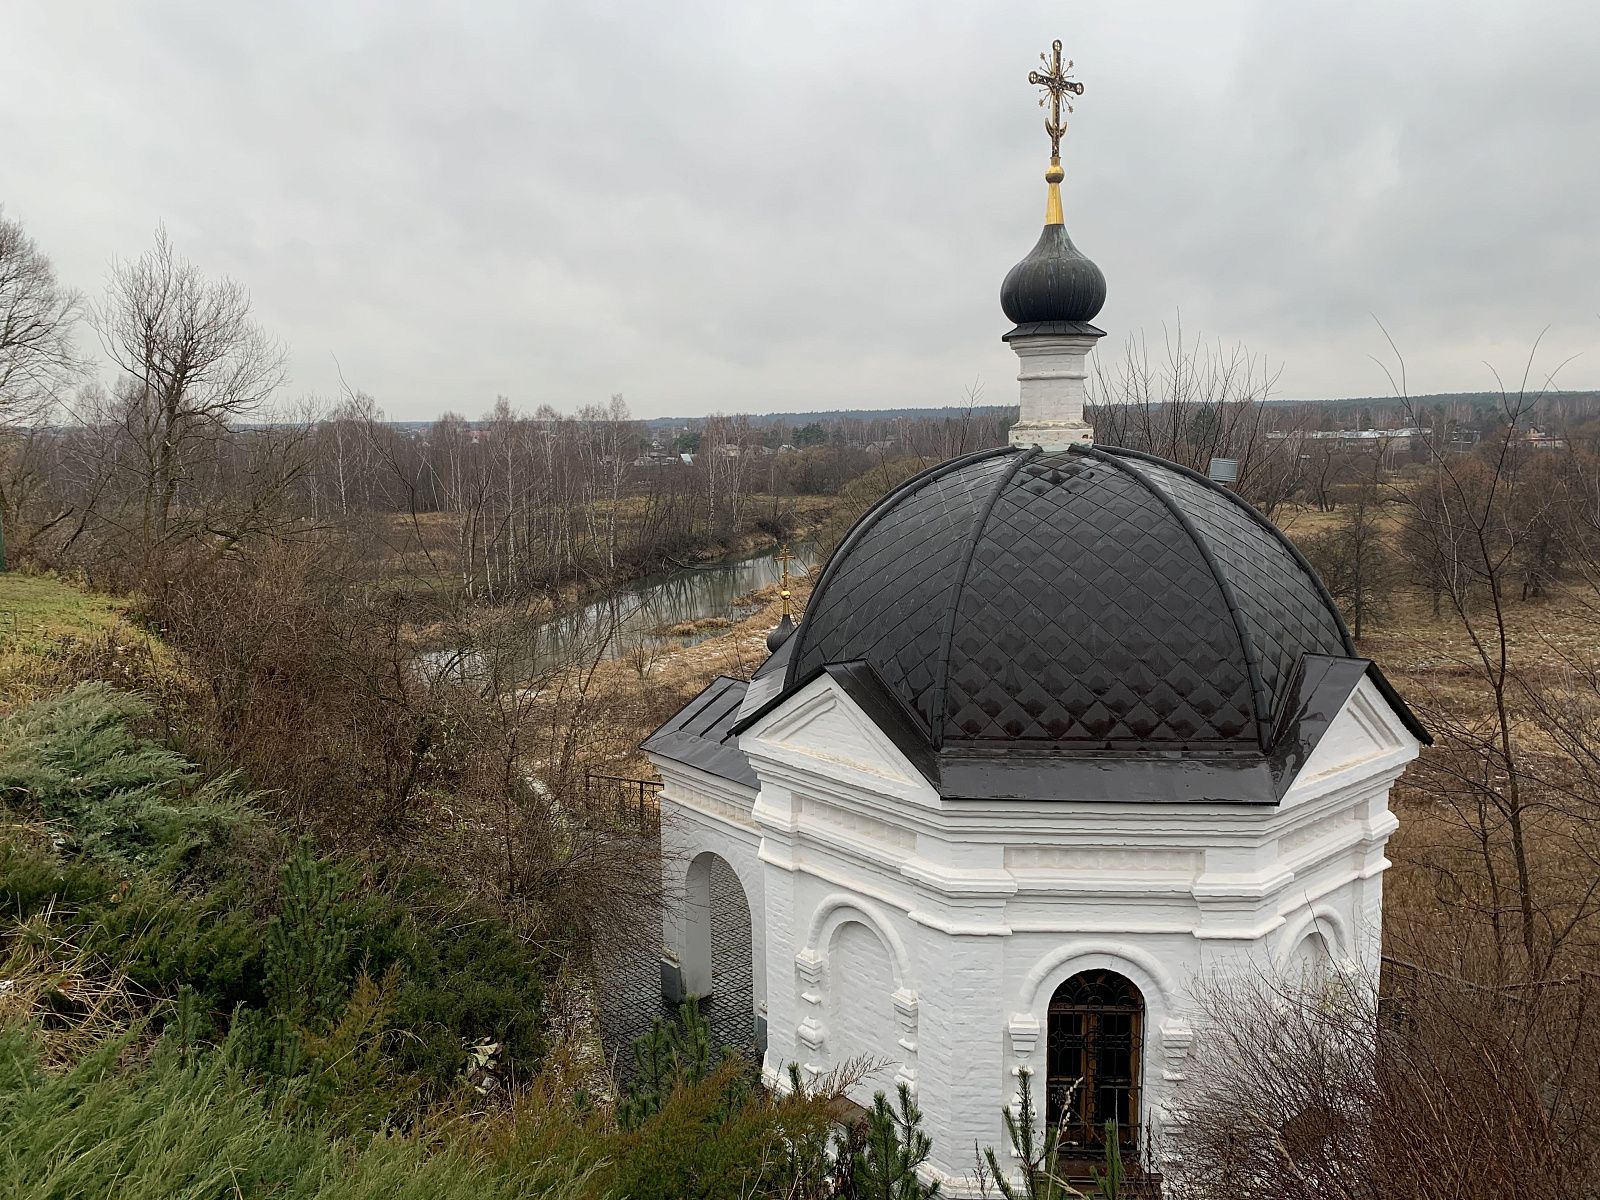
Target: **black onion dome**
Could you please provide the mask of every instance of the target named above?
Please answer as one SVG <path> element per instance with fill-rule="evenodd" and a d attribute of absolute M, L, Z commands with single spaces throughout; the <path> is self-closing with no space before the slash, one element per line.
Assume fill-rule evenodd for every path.
<path fill-rule="evenodd" d="M 1043 323 L 1089 322 L 1100 312 L 1106 297 L 1106 280 L 1099 267 L 1076 248 L 1063 224 L 1047 224 L 1033 250 L 1007 273 L 1001 289 L 1001 304 L 1006 317 L 1019 326 Z"/>
<path fill-rule="evenodd" d="M 889 494 L 852 529 L 830 560 L 794 636 L 783 691 L 792 691 L 834 664 L 864 662 L 904 709 L 910 724 L 932 750 L 1247 750 L 1262 755 L 1295 695 L 1302 655 L 1354 659 L 1355 649 L 1323 585 L 1285 537 L 1243 500 L 1185 468 L 1130 451 L 1075 446 L 1061 453 L 1009 447 L 943 463 Z"/>
<path fill-rule="evenodd" d="M 793 633 L 795 626 L 789 614 L 785 612 L 782 616 L 780 621 L 768 634 L 765 640 L 769 653 L 775 653 L 788 639 Z"/>

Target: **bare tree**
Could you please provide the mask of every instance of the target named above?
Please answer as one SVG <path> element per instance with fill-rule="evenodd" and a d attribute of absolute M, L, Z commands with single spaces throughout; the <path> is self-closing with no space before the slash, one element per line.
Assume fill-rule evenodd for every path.
<path fill-rule="evenodd" d="M 6 218 L 0 208 L 0 426 L 23 423 L 38 416 L 55 402 L 63 388 L 75 382 L 83 366 L 74 348 L 73 333 L 82 297 L 59 282 L 51 263 L 17 221 Z"/>
<path fill-rule="evenodd" d="M 116 420 L 141 463 L 142 486 L 138 537 L 146 555 L 167 540 L 184 487 L 205 448 L 216 445 L 231 425 L 257 412 L 284 379 L 285 351 L 252 321 L 249 293 L 231 278 L 207 279 L 196 267 L 176 254 L 164 228 L 158 228 L 153 247 L 134 261 L 115 263 L 106 294 L 91 310 L 91 319 L 106 353 L 124 374 Z"/>
<path fill-rule="evenodd" d="M 1361 639 L 1368 624 L 1387 613 L 1391 567 L 1391 556 L 1382 520 L 1381 457 L 1370 454 L 1364 479 L 1354 488 L 1354 495 L 1345 506 L 1341 518 L 1334 527 L 1307 540 L 1304 547 L 1307 557 L 1346 613 L 1355 639 Z"/>
<path fill-rule="evenodd" d="M 1280 371 L 1243 347 L 1187 341 L 1180 321 L 1167 330 L 1163 357 L 1156 361 L 1143 335 L 1129 336 L 1121 358 L 1109 365 L 1097 354 L 1090 386 L 1091 419 L 1098 442 L 1148 452 L 1205 473 L 1214 457 L 1230 458 L 1239 462 L 1236 490 L 1268 515 L 1289 494 L 1295 467 L 1293 434 L 1304 424 L 1304 414 L 1296 407 L 1269 402 Z"/>
<path fill-rule="evenodd" d="M 1413 570 L 1446 604 L 1468 647 L 1458 666 L 1479 690 L 1470 707 L 1446 695 L 1426 698 L 1427 718 L 1442 737 L 1439 749 L 1423 759 L 1415 781 L 1473 840 L 1482 874 L 1463 895 L 1489 923 L 1496 979 L 1543 979 L 1556 965 L 1573 927 L 1548 889 L 1563 862 L 1561 816 L 1541 765 L 1541 736 L 1528 708 L 1541 704 L 1548 681 L 1536 679 L 1514 650 L 1515 624 L 1510 610 L 1525 576 L 1524 529 L 1545 522 L 1544 509 L 1556 499 L 1528 475 L 1524 450 L 1532 415 L 1550 383 L 1530 388 L 1536 342 L 1516 391 L 1500 387 L 1499 431 L 1469 456 L 1455 455 L 1434 439 L 1427 478 L 1398 494 L 1408 508 L 1403 546 L 1413 558 Z M 1405 386 L 1405 362 L 1396 347 L 1391 382 L 1413 424 L 1419 424 Z M 1592 888 L 1588 901 L 1578 904 L 1585 920 L 1594 915 Z"/>
<path fill-rule="evenodd" d="M 1216 980 L 1202 990 L 1203 1033 L 1184 1096 L 1182 1154 L 1169 1179 L 1170 1195 L 1183 1200 L 1490 1200 L 1509 1195 L 1565 1200 L 1590 1200 L 1600 1159 L 1595 1117 L 1600 1098 L 1600 1040 L 1595 1037 L 1593 1006 L 1600 993 L 1594 976 L 1549 981 L 1536 987 L 1487 987 L 1393 961 L 1385 963 L 1384 998 L 1375 1007 L 1376 979 L 1333 980 L 1327 988 L 1309 989 L 1266 978 Z"/>
<path fill-rule="evenodd" d="M 7 562 L 4 535 L 14 527 L 18 513 L 27 506 L 43 485 L 38 423 L 57 402 L 61 390 L 79 377 L 83 369 L 72 340 L 81 297 L 58 281 L 52 264 L 16 220 L 8 220 L 0 209 L 0 569 Z M 43 520 L 47 527 L 58 519 L 54 513 Z"/>

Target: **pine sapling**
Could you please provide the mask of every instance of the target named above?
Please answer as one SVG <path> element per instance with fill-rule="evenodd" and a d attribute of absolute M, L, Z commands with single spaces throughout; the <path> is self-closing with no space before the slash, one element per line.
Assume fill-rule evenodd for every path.
<path fill-rule="evenodd" d="M 938 1182 L 924 1183 L 916 1172 L 931 1154 L 931 1139 L 921 1127 L 922 1115 L 907 1084 L 903 1082 L 898 1085 L 897 1105 L 892 1106 L 883 1092 L 876 1093 L 868 1119 L 865 1140 L 856 1157 L 853 1173 L 856 1195 L 865 1200 L 922 1200 L 940 1195 Z"/>
<path fill-rule="evenodd" d="M 1023 1174 L 1021 1189 L 1014 1186 L 1009 1173 L 1000 1163 L 996 1152 L 991 1146 L 984 1149 L 983 1160 L 988 1170 L 982 1173 L 990 1179 L 1004 1200 L 1051 1200 L 1082 1196 L 1057 1174 L 1060 1126 L 1045 1124 L 1042 1141 L 1036 1136 L 1036 1113 L 1031 1090 L 1031 1071 L 1024 1067 L 1019 1072 L 1019 1112 L 1014 1113 L 1010 1106 L 1003 1108 L 1002 1115 L 1013 1157 L 1021 1162 Z"/>
<path fill-rule="evenodd" d="M 1092 1168 L 1094 1181 L 1100 1200 L 1122 1200 L 1124 1194 L 1125 1174 L 1120 1145 L 1118 1124 L 1115 1118 L 1105 1121 L 1104 1158 L 1104 1170 L 1098 1167 Z"/>

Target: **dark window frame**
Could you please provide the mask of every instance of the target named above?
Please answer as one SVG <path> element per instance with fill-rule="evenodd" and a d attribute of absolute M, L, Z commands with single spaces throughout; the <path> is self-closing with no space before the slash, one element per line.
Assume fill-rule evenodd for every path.
<path fill-rule="evenodd" d="M 1145 1008 L 1143 995 L 1132 981 L 1110 969 L 1090 969 L 1071 976 L 1056 989 L 1049 1003 L 1046 1036 L 1046 1121 L 1061 1128 L 1060 1150 L 1066 1156 L 1098 1154 L 1104 1147 L 1104 1121 L 1115 1116 L 1118 1122 L 1118 1138 L 1125 1152 L 1138 1150 Z M 1069 1105 L 1070 1118 L 1061 1125 L 1063 1108 Z"/>

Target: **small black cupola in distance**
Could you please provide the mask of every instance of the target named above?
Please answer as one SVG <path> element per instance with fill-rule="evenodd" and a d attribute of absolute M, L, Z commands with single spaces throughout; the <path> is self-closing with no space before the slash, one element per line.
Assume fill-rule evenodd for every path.
<path fill-rule="evenodd" d="M 789 571 L 789 563 L 795 559 L 787 543 L 783 543 L 776 557 L 781 569 L 780 584 L 780 596 L 782 604 L 782 613 L 780 621 L 767 635 L 766 642 L 769 653 L 775 653 L 791 636 L 796 627 L 791 614 L 791 595 Z"/>

